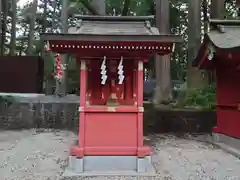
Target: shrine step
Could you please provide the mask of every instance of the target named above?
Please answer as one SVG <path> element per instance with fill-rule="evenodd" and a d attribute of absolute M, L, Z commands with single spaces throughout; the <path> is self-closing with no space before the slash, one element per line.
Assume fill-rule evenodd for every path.
<path fill-rule="evenodd" d="M 155 171 L 152 164 L 151 163 L 151 158 L 150 156 L 143 158 L 139 158 L 135 156 L 86 156 L 82 158 L 77 158 L 73 156 L 69 156 L 69 164 L 64 174 L 63 175 L 64 177 L 83 176 L 102 176 L 106 175 L 121 176 L 155 176 Z"/>

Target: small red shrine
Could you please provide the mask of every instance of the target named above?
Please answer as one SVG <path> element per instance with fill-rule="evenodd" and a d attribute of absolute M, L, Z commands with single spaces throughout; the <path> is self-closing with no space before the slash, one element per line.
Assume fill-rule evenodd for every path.
<path fill-rule="evenodd" d="M 217 105 L 216 103 L 217 122 L 217 126 L 213 128 L 213 132 L 219 134 L 230 137 L 235 138 L 240 138 L 240 85 L 240 43 L 240 21 L 236 20 L 210 20 L 210 26 L 211 28 L 209 33 L 205 35 L 204 41 L 200 49 L 197 57 L 193 65 L 199 68 L 203 68 L 215 71 L 216 75 Z"/>
<path fill-rule="evenodd" d="M 87 175 L 112 174 L 120 175 L 123 171 L 127 175 L 137 173 L 145 175 L 154 172 L 151 163 L 151 148 L 143 145 L 143 114 L 144 110 L 143 105 L 143 63 L 148 61 L 149 57 L 155 54 L 164 55 L 172 53 L 175 43 L 181 41 L 180 37 L 168 34 L 164 35 L 160 35 L 157 29 L 151 26 L 151 21 L 154 17 L 130 17 L 82 16 L 76 27 L 70 27 L 68 34 L 44 34 L 43 39 L 48 42 L 52 52 L 63 53 L 71 53 L 75 56 L 80 65 L 80 105 L 79 110 L 80 116 L 78 144 L 71 148 L 68 171 L 80 175 Z"/>

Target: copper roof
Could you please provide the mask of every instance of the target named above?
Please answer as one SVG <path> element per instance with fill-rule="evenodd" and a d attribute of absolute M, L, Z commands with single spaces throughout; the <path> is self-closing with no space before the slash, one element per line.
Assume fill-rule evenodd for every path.
<path fill-rule="evenodd" d="M 108 34 L 115 35 L 159 35 L 159 32 L 157 28 L 151 26 L 150 21 L 154 18 L 151 16 L 141 17 L 137 17 L 131 16 L 133 17 L 105 16 L 80 16 L 81 20 L 78 22 L 77 26 L 71 27 L 69 29 L 68 33 L 71 34 L 99 34 L 104 35 Z"/>
<path fill-rule="evenodd" d="M 224 49 L 239 48 L 240 46 L 240 21 L 238 20 L 210 20 L 210 31 L 206 36 L 217 48 Z"/>
<path fill-rule="evenodd" d="M 210 20 L 210 32 L 205 34 L 204 41 L 199 50 L 197 56 L 191 65 L 196 66 L 200 66 L 202 60 L 206 61 L 203 59 L 204 54 L 208 47 L 209 43 L 213 44 L 216 48 L 223 50 L 230 51 L 235 50 L 239 50 L 240 46 L 240 20 L 223 20 L 214 19 Z M 212 60 L 210 65 L 208 62 L 208 66 L 212 66 Z M 205 64 L 204 67 L 199 67 L 204 69 L 206 65 Z"/>
<path fill-rule="evenodd" d="M 180 36 L 173 35 L 169 34 L 160 34 L 157 28 L 151 26 L 150 21 L 155 18 L 152 16 L 78 16 L 79 20 L 77 25 L 69 28 L 68 33 L 58 33 L 60 34 L 52 33 L 45 33 L 41 36 L 43 40 L 67 40 L 74 41 L 72 40 L 81 41 L 135 41 L 142 42 L 146 41 L 159 42 L 170 42 L 172 43 L 177 42 L 181 42 L 182 40 Z"/>

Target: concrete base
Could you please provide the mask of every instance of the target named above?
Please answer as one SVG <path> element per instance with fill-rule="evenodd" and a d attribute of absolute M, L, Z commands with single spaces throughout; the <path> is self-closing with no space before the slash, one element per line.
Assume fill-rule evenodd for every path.
<path fill-rule="evenodd" d="M 73 156 L 69 156 L 69 163 L 67 168 L 63 175 L 64 177 L 85 176 L 106 176 L 110 175 L 115 176 L 155 176 L 156 173 L 154 168 L 151 162 L 151 158 L 150 156 L 143 158 L 139 158 L 135 156 L 86 156 L 82 158 L 77 158 Z"/>
<path fill-rule="evenodd" d="M 210 135 L 207 140 L 211 143 L 221 148 L 231 154 L 239 158 L 240 158 L 240 139 L 230 137 L 223 134 L 215 133 L 213 133 L 211 137 Z"/>

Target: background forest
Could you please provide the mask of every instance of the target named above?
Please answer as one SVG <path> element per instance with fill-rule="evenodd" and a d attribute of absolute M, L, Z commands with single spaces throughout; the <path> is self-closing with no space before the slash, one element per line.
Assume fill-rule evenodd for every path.
<path fill-rule="evenodd" d="M 149 96 L 153 96 L 153 103 L 160 104 L 189 107 L 198 107 L 210 109 L 214 109 L 215 99 L 214 74 L 193 68 L 191 64 L 195 57 L 204 34 L 209 31 L 208 22 L 209 18 L 228 19 L 238 19 L 240 12 L 236 6 L 236 1 L 232 0 L 196 0 L 155 0 L 115 0 L 31 0 L 24 2 L 17 0 L 0 0 L 1 18 L 0 28 L 1 32 L 0 41 L 0 56 L 36 56 L 41 55 L 44 61 L 45 66 L 44 85 L 44 90 L 46 94 L 52 94 L 57 91 L 63 93 L 79 93 L 79 68 L 76 66 L 74 57 L 64 55 L 63 58 L 65 70 L 64 82 L 60 85 L 56 82 L 53 76 L 55 65 L 55 59 L 53 54 L 44 52 L 44 45 L 39 38 L 41 33 L 48 32 L 67 32 L 68 26 L 77 24 L 77 19 L 74 15 L 81 14 L 121 16 L 129 15 L 135 16 L 157 15 L 154 23 L 161 33 L 166 33 L 171 32 L 172 34 L 181 35 L 183 39 L 183 43 L 177 45 L 174 52 L 171 57 L 157 57 L 150 60 L 150 63 L 145 66 L 145 81 L 146 87 L 155 86 L 155 93 L 149 92 Z M 161 61 L 155 61 L 156 58 L 161 58 Z"/>

